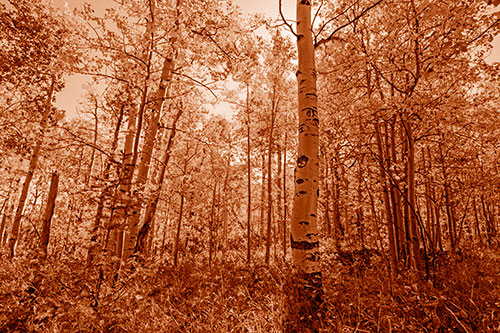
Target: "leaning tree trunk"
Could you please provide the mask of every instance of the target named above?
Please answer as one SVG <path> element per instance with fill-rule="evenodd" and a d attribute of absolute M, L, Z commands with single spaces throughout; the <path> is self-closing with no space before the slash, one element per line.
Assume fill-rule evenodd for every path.
<path fill-rule="evenodd" d="M 26 175 L 21 194 L 16 211 L 9 241 L 9 247 L 10 257 L 14 258 L 14 250 L 19 234 L 21 219 L 28 193 L 31 181 L 37 164 L 47 125 L 48 120 L 52 107 L 52 98 L 55 87 L 55 77 L 52 75 L 51 81 L 51 85 L 49 90 L 44 112 L 40 124 L 40 133 L 36 140 L 35 146 L 32 153 L 29 168 Z"/>
<path fill-rule="evenodd" d="M 135 247 L 135 252 L 144 254 L 146 249 L 145 242 L 148 238 L 152 238 L 151 232 L 150 232 L 152 224 L 156 211 L 163 185 L 167 166 L 169 162 L 171 156 L 171 152 L 176 132 L 176 124 L 183 111 L 180 107 L 173 121 L 170 135 L 167 142 L 165 155 L 161 169 L 160 174 L 157 181 L 157 187 L 154 193 L 154 196 L 149 205 L 146 209 L 145 216 L 144 224 L 141 228 L 137 237 L 137 241 Z"/>
<path fill-rule="evenodd" d="M 155 98 L 149 121 L 148 127 L 145 139 L 144 146 L 141 156 L 136 185 L 140 192 L 143 191 L 148 177 L 149 169 L 150 164 L 157 133 L 161 110 L 165 99 L 165 93 L 169 84 L 171 81 L 173 66 L 173 60 L 171 57 L 167 57 L 164 62 L 159 86 Z M 123 260 L 127 260 L 134 252 L 137 240 L 137 228 L 140 217 L 140 212 L 142 205 L 138 203 L 134 208 L 128 222 L 127 231 L 124 246 Z"/>
<path fill-rule="evenodd" d="M 298 116 L 299 124 L 297 169 L 296 167 L 295 188 L 291 229 L 291 243 L 293 262 L 293 289 L 289 303 L 289 311 L 286 326 L 286 331 L 317 331 L 320 323 L 318 314 L 320 305 L 322 301 L 322 280 L 319 259 L 319 242 L 317 220 L 317 211 L 319 191 L 318 185 L 319 175 L 319 121 L 317 107 L 316 73 L 314 48 L 311 27 L 311 1 L 297 0 L 297 23 L 298 69 L 297 73 L 298 89 Z"/>

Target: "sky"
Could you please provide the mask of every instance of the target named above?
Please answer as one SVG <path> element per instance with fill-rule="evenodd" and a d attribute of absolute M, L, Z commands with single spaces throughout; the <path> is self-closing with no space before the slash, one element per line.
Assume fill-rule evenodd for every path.
<path fill-rule="evenodd" d="M 90 80 L 81 75 L 74 75 L 69 77 L 66 83 L 66 88 L 56 96 L 56 106 L 67 111 L 67 115 L 76 114 L 76 109 L 78 104 L 78 100 L 82 92 L 82 86 Z M 262 13 L 271 18 L 278 18 L 279 13 L 278 8 L 279 0 L 236 0 L 244 13 Z M 113 0 L 86 0 L 85 2 L 91 3 L 97 14 L 103 14 L 105 9 L 113 5 Z M 295 0 L 282 0 L 283 6 L 283 12 L 285 17 L 292 20 L 295 16 Z M 493 41 L 493 50 L 487 61 L 489 62 L 500 61 L 500 34 Z M 66 5 L 71 9 L 79 7 L 85 0 L 54 0 L 56 5 L 62 7 Z M 215 106 L 213 112 L 228 116 L 231 112 L 230 108 L 225 102 Z"/>
<path fill-rule="evenodd" d="M 67 111 L 67 115 L 75 115 L 79 97 L 82 93 L 83 85 L 90 80 L 82 75 L 73 75 L 67 79 L 65 89 L 56 96 L 56 106 Z M 279 14 L 278 7 L 278 0 L 236 0 L 236 2 L 241 8 L 243 13 L 247 14 L 252 13 L 262 13 L 271 18 L 277 18 Z M 91 3 L 97 14 L 102 15 L 105 9 L 113 5 L 113 0 L 54 0 L 56 6 L 62 7 L 67 6 L 71 9 L 78 7 L 84 2 Z M 295 15 L 295 0 L 283 0 L 283 12 L 286 18 L 293 18 Z M 225 115 L 232 112 L 230 107 L 225 103 L 215 106 L 214 113 L 219 113 Z"/>

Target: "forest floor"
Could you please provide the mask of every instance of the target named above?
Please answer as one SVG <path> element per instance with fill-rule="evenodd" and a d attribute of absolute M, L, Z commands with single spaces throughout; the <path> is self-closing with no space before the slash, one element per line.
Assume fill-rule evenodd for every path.
<path fill-rule="evenodd" d="M 287 264 L 277 261 L 269 267 L 236 263 L 230 260 L 219 263 L 211 269 L 186 257 L 177 268 L 167 264 L 152 263 L 139 266 L 128 274 L 116 275 L 104 265 L 90 269 L 80 260 L 72 259 L 47 260 L 42 264 L 38 259 L 20 258 L 10 261 L 4 255 L 0 263 L 0 332 L 282 332 L 283 305 L 286 300 Z M 323 263 L 323 280 L 324 294 L 322 332 L 387 332 L 394 331 L 427 332 L 489 332 L 500 331 L 500 256 L 497 250 L 466 250 L 452 256 L 444 254 L 431 261 L 430 279 L 425 282 L 410 272 L 403 272 L 391 280 L 384 259 L 375 252 L 363 251 L 325 252 Z"/>

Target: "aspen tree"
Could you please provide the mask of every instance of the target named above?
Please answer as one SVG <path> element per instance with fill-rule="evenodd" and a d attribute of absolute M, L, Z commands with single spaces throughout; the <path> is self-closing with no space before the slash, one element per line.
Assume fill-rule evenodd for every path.
<path fill-rule="evenodd" d="M 295 284 L 293 298 L 291 302 L 289 316 L 287 324 L 287 331 L 295 331 L 299 328 L 303 331 L 313 331 L 318 329 L 319 324 L 318 315 L 319 307 L 322 302 L 322 280 L 319 262 L 319 242 L 317 220 L 317 211 L 319 191 L 318 183 L 319 175 L 319 122 L 317 106 L 317 97 L 315 56 L 311 25 L 311 0 L 297 0 L 297 31 L 298 65 L 297 77 L 298 85 L 298 154 L 295 178 L 295 190 L 291 228 L 291 245 L 294 269 L 293 279 Z"/>

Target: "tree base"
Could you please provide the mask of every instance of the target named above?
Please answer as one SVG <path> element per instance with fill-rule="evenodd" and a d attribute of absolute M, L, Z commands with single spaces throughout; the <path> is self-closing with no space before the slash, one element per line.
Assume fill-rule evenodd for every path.
<path fill-rule="evenodd" d="M 312 274 L 296 273 L 287 281 L 285 286 L 286 302 L 286 308 L 284 322 L 284 332 L 290 333 L 295 332 L 319 332 L 322 320 L 322 308 L 323 298 L 322 281 L 321 272 Z"/>

